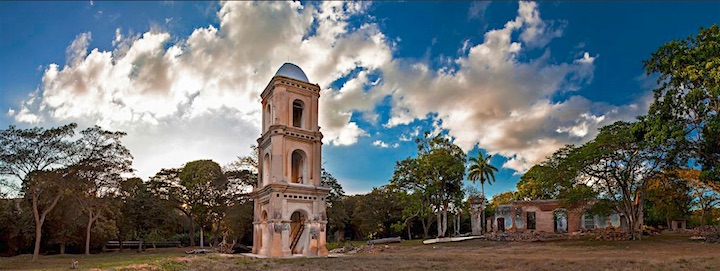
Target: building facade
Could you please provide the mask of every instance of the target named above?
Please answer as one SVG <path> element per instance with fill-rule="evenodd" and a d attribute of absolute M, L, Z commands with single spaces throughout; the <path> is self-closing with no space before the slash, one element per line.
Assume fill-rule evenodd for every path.
<path fill-rule="evenodd" d="M 311 84 L 303 71 L 296 64 L 284 63 L 261 94 L 262 112 L 262 135 L 258 140 L 258 157 L 259 173 L 257 186 L 253 189 L 254 209 L 253 253 L 269 257 L 285 257 L 293 255 L 318 256 L 327 255 L 326 240 L 326 228 L 327 220 L 325 200 L 331 189 L 321 186 L 321 142 L 322 136 L 318 122 L 318 101 L 321 88 L 316 84 Z"/>
<path fill-rule="evenodd" d="M 612 214 L 608 216 L 603 216 L 591 215 L 585 212 L 585 206 L 573 209 L 564 208 L 561 200 L 532 200 L 530 201 L 516 201 L 509 204 L 499 205 L 496 209 L 495 215 L 487 219 L 487 228 L 491 231 L 499 232 L 512 231 L 531 231 L 563 233 L 609 227 L 611 226 L 624 228 L 623 219 L 617 214 Z"/>

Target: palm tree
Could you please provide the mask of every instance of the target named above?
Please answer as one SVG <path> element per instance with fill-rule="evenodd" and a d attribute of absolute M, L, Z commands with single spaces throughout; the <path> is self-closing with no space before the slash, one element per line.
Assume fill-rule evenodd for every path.
<path fill-rule="evenodd" d="M 486 181 L 490 184 L 495 180 L 494 173 L 498 171 L 496 167 L 490 164 L 491 154 L 483 158 L 483 154 L 479 152 L 477 157 L 472 157 L 469 159 L 471 164 L 468 171 L 468 179 L 475 184 L 478 180 L 480 183 L 482 188 L 483 206 L 484 208 L 486 200 L 484 190 L 484 185 Z M 482 228 L 484 234 L 486 221 L 485 216 L 485 212 L 483 209 L 482 214 Z"/>

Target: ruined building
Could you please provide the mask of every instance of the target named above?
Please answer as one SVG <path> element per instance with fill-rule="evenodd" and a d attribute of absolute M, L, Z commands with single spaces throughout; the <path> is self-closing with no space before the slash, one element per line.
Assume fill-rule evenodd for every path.
<path fill-rule="evenodd" d="M 490 231 L 500 232 L 509 231 L 530 231 L 563 233 L 568 232 L 574 232 L 582 230 L 589 230 L 611 226 L 616 227 L 626 227 L 624 220 L 619 215 L 615 214 L 604 216 L 591 215 L 586 212 L 584 206 L 569 210 L 563 207 L 561 200 L 533 200 L 531 201 L 516 201 L 509 204 L 499 205 L 494 216 L 487 218 L 487 229 Z"/>
<path fill-rule="evenodd" d="M 296 65 L 286 62 L 280 68 L 261 94 L 262 112 L 262 135 L 258 140 L 258 153 L 259 175 L 257 186 L 253 189 L 254 209 L 253 253 L 269 257 L 282 257 L 300 254 L 306 256 L 327 255 L 326 240 L 326 206 L 325 199 L 331 189 L 321 186 L 321 142 L 322 136 L 318 124 L 318 101 L 321 88 L 316 84 L 310 83 L 304 72 Z"/>

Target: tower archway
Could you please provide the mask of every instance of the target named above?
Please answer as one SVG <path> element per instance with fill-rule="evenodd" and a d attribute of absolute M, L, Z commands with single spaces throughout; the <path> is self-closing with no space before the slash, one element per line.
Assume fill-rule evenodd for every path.
<path fill-rule="evenodd" d="M 290 239 L 291 241 L 290 246 L 290 250 L 292 254 L 302 254 L 306 244 L 305 244 L 303 236 L 306 231 L 305 224 L 308 218 L 308 216 L 306 212 L 299 210 L 292 213 L 291 217 L 290 228 Z"/>
<path fill-rule="evenodd" d="M 298 149 L 293 151 L 291 155 L 291 183 L 297 183 L 302 184 L 306 183 L 307 177 L 307 157 L 304 151 Z"/>
<path fill-rule="evenodd" d="M 305 128 L 304 119 L 305 107 L 304 103 L 300 100 L 295 100 L 293 101 L 292 106 L 292 123 L 293 127 L 301 128 Z"/>
<path fill-rule="evenodd" d="M 270 180 L 271 169 L 270 167 L 271 163 L 269 154 L 265 154 L 264 158 L 263 159 L 262 172 L 263 170 L 262 177 L 262 182 L 263 186 L 269 184 Z"/>

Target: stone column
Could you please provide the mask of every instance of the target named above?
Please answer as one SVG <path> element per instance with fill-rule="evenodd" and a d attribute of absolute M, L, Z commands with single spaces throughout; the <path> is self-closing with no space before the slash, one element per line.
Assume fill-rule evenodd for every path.
<path fill-rule="evenodd" d="M 482 213 L 484 209 L 484 205 L 485 199 L 479 196 L 471 196 L 469 199 L 471 215 L 471 223 L 472 235 L 482 235 L 482 227 L 483 223 L 482 218 Z"/>
<path fill-rule="evenodd" d="M 326 227 L 327 221 L 321 221 L 319 225 L 318 240 L 318 253 L 317 251 L 318 256 L 327 256 L 329 252 L 327 248 L 326 239 Z"/>
<path fill-rule="evenodd" d="M 282 224 L 283 226 L 281 232 L 277 234 L 277 238 L 279 239 L 278 245 L 278 249 L 280 249 L 282 257 L 283 256 L 290 256 L 292 255 L 292 251 L 290 249 L 291 242 L 292 242 L 290 238 L 290 221 L 286 221 Z"/>
<path fill-rule="evenodd" d="M 253 222 L 253 244 L 252 253 L 255 254 L 259 254 L 260 245 L 259 242 L 261 234 L 258 229 L 259 229 L 259 226 L 257 222 Z"/>

